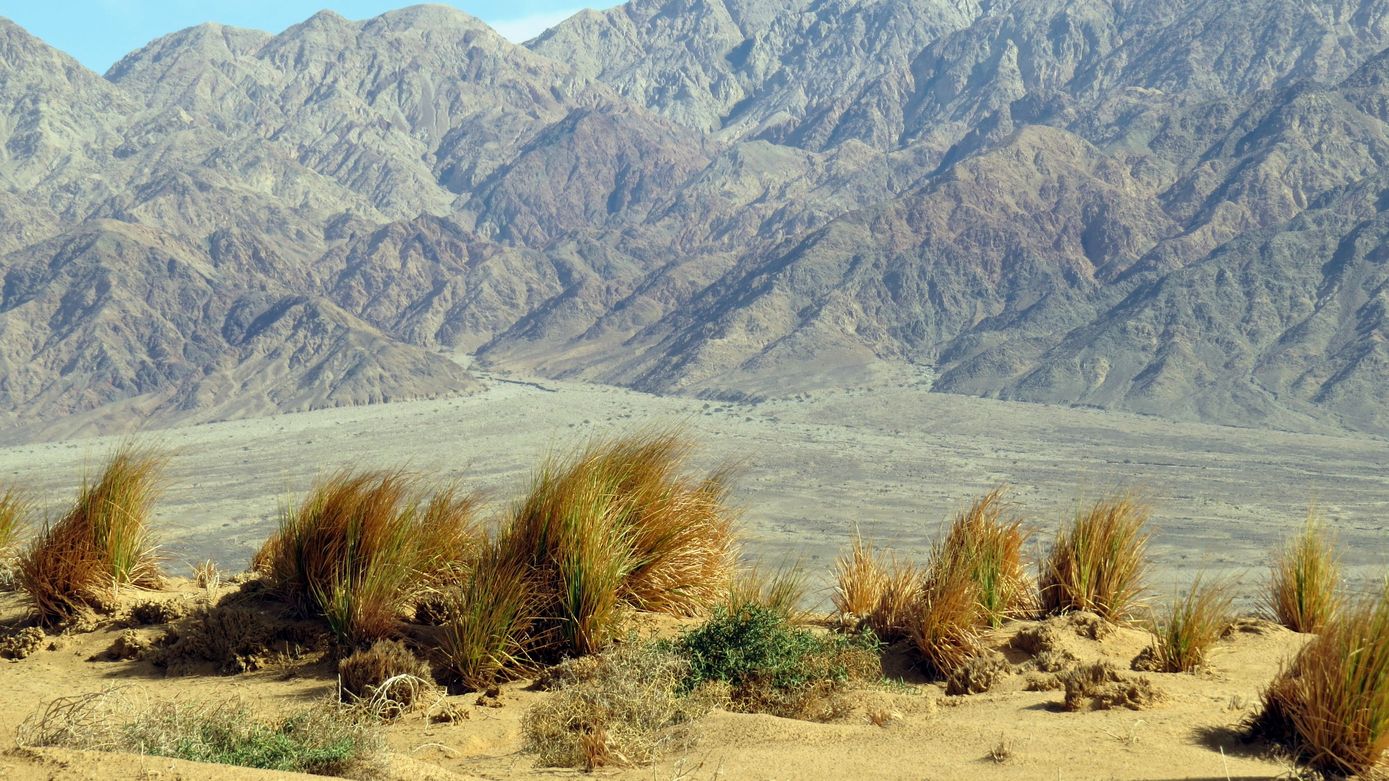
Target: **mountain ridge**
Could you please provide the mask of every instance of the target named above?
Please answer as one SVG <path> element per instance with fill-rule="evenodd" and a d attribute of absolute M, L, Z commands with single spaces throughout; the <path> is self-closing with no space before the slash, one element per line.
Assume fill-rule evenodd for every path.
<path fill-rule="evenodd" d="M 97 76 L 5 19 L 0 26 L 0 204 L 0 427 L 20 436 L 118 429 L 140 421 L 194 420 L 465 392 L 474 387 L 463 353 L 491 368 L 627 385 L 649 391 L 747 398 L 922 369 L 936 373 L 939 391 L 1130 410 L 1182 419 L 1303 429 L 1333 426 L 1387 434 L 1386 274 L 1378 247 L 1389 146 L 1389 0 L 1195 2 L 1118 0 L 872 0 L 636 0 L 606 11 L 583 11 L 520 47 L 461 10 L 419 5 L 356 22 L 326 11 L 277 34 L 206 24 L 156 39 Z"/>

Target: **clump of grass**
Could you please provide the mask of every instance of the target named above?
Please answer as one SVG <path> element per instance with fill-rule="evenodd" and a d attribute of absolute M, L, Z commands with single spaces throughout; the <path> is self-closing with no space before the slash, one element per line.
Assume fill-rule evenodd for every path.
<path fill-rule="evenodd" d="M 703 614 L 727 595 L 736 551 L 732 514 L 727 507 L 727 471 L 696 479 L 683 473 L 691 447 L 678 433 L 655 431 L 594 443 L 571 457 L 547 459 L 512 518 L 468 580 L 446 633 L 446 649 L 454 675 L 470 687 L 490 684 L 487 678 L 521 673 L 528 663 L 597 652 L 613 639 L 622 611 L 630 609 L 682 616 Z"/>
<path fill-rule="evenodd" d="M 769 572 L 755 565 L 739 572 L 733 578 L 725 605 L 729 611 L 735 613 L 749 605 L 759 605 L 778 613 L 793 623 L 800 623 L 806 619 L 806 611 L 802 608 L 808 592 L 807 577 L 803 568 L 798 564 L 780 566 Z"/>
<path fill-rule="evenodd" d="M 707 623 L 681 637 L 672 648 L 689 662 L 690 670 L 684 689 L 690 692 L 710 683 L 728 687 L 731 708 L 744 712 L 757 712 L 807 720 L 826 720 L 843 711 L 835 697 L 851 683 L 880 680 L 881 670 L 877 640 L 869 634 L 845 635 L 823 635 L 793 626 L 781 613 L 753 603 L 733 613 L 721 607 Z"/>
<path fill-rule="evenodd" d="M 475 536 L 472 498 L 459 499 L 451 488 L 425 503 L 417 481 L 399 472 L 341 472 L 317 483 L 299 506 L 283 511 L 278 532 L 264 545 L 255 563 L 282 597 L 304 613 L 323 616 L 341 644 L 360 645 L 392 635 L 398 629 L 403 611 L 427 591 L 473 549 L 462 541 Z"/>
<path fill-rule="evenodd" d="M 980 652 L 980 631 L 985 622 L 978 593 L 979 585 L 965 569 L 941 564 L 939 557 L 927 573 L 924 585 L 912 608 L 908 634 L 927 671 L 938 678 L 948 678 Z"/>
<path fill-rule="evenodd" d="M 593 769 L 609 765 L 636 766 L 648 764 L 667 752 L 689 747 L 694 741 L 693 724 L 710 709 L 709 699 L 683 689 L 690 672 L 688 662 L 666 648 L 650 643 L 634 642 L 618 644 L 592 659 L 595 663 L 584 665 L 583 675 L 561 677 L 553 695 L 537 703 L 524 715 L 522 727 L 526 750 L 536 754 L 539 766 Z"/>
<path fill-rule="evenodd" d="M 923 574 L 916 566 L 874 549 L 872 545 L 856 534 L 850 551 L 840 557 L 836 564 L 836 587 L 831 599 L 840 620 L 855 629 L 869 628 L 881 641 L 892 642 L 907 636 L 913 610 L 923 588 Z"/>
<path fill-rule="evenodd" d="M 1266 606 L 1273 619 L 1296 632 L 1316 633 L 1329 622 L 1341 606 L 1340 588 L 1341 572 L 1334 539 L 1314 513 L 1309 515 L 1301 531 L 1274 554 Z"/>
<path fill-rule="evenodd" d="M 119 449 L 109 460 L 97 482 L 85 482 L 73 507 L 59 520 L 43 529 L 21 557 L 18 582 L 29 598 L 42 624 L 59 624 L 87 608 L 109 609 L 114 589 L 126 586 L 156 588 L 163 582 L 148 524 L 151 510 L 158 493 L 158 479 L 166 459 L 156 452 L 127 445 Z"/>
<path fill-rule="evenodd" d="M 1168 605 L 1166 609 L 1148 622 L 1154 637 L 1154 643 L 1147 652 L 1144 667 L 1155 672 L 1190 672 L 1204 665 L 1209 652 L 1233 621 L 1232 605 L 1234 581 L 1229 579 L 1205 584 L 1199 575 L 1191 586 Z"/>
<path fill-rule="evenodd" d="M 938 552 L 937 566 L 961 569 L 974 582 L 983 617 L 992 627 L 1000 626 L 1005 620 L 1025 617 L 1035 612 L 1033 585 L 1026 572 L 1023 550 L 1028 536 L 1021 519 L 1013 514 L 1006 497 L 1006 489 L 998 488 L 981 497 L 970 507 L 956 516 Z"/>
<path fill-rule="evenodd" d="M 340 687 L 339 699 L 347 704 L 372 703 L 378 715 L 385 718 L 393 718 L 406 712 L 416 705 L 423 688 L 427 688 L 432 678 L 429 666 L 397 640 L 378 640 L 368 649 L 355 652 L 339 662 L 338 671 Z"/>
<path fill-rule="evenodd" d="M 324 775 L 343 775 L 373 764 L 383 745 L 379 736 L 371 727 L 345 709 L 330 705 L 310 708 L 280 719 L 265 720 L 243 703 L 211 702 L 165 702 L 151 707 L 131 700 L 119 690 L 56 699 L 22 723 L 19 735 L 20 745 L 35 747 L 53 746 L 87 750 L 128 752 L 218 764 Z"/>
<path fill-rule="evenodd" d="M 1290 747 L 1313 767 L 1333 773 L 1357 776 L 1368 775 L 1380 765 L 1389 746 L 1389 584 L 1377 595 L 1348 607 L 1331 617 L 1322 629 L 1278 675 L 1264 695 L 1262 712 L 1253 720 L 1254 733 Z"/>
<path fill-rule="evenodd" d="M 15 549 L 20 534 L 27 525 L 32 506 L 30 501 L 15 488 L 7 488 L 0 496 L 0 560 L 7 559 Z"/>
<path fill-rule="evenodd" d="M 1149 508 L 1131 494 L 1097 501 L 1092 507 L 1077 514 L 1073 522 L 1060 531 L 1043 566 L 1039 585 L 1041 606 L 1044 612 L 1055 615 L 1076 611 L 1090 611 L 1107 620 L 1116 621 L 1126 619 L 1144 590 L 1144 579 L 1147 567 L 1146 554 L 1149 535 L 1146 529 L 1151 513 Z"/>

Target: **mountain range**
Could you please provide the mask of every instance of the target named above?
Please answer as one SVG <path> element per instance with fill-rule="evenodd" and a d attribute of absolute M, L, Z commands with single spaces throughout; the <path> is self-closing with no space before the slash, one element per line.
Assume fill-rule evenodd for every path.
<path fill-rule="evenodd" d="M 1227 424 L 1389 432 L 1389 0 L 635 0 L 607 11 L 583 11 L 524 45 L 513 45 L 477 19 L 445 6 L 415 6 L 357 23 L 325 11 L 278 35 L 208 24 L 157 39 L 98 76 L 7 20 L 0 27 L 0 427 L 17 436 L 114 430 L 138 422 L 220 418 L 462 393 L 477 386 L 472 365 L 668 392 L 742 399 L 828 385 L 858 385 L 886 366 L 932 371 L 937 391 L 1118 409 Z"/>

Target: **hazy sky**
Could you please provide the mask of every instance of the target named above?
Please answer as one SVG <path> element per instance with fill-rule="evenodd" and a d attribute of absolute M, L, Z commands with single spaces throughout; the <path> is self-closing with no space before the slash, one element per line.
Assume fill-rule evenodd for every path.
<path fill-rule="evenodd" d="M 255 28 L 277 33 L 327 7 L 351 19 L 367 19 L 386 11 L 414 4 L 411 0 L 0 0 L 0 15 L 9 18 L 48 43 L 67 52 L 93 70 L 101 74 L 124 55 L 165 34 L 209 21 L 235 26 Z M 516 43 L 526 40 L 585 6 L 585 0 L 455 0 L 446 3 L 484 20 Z M 597 7 L 613 5 L 617 0 L 608 0 Z"/>

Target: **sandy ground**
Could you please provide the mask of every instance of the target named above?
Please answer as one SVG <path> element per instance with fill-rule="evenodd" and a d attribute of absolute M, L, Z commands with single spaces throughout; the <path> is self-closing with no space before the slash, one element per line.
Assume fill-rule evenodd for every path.
<path fill-rule="evenodd" d="M 1044 539 L 1079 500 L 1120 487 L 1140 489 L 1155 503 L 1155 586 L 1171 591 L 1201 568 L 1242 574 L 1249 594 L 1261 578 L 1267 552 L 1316 505 L 1345 544 L 1348 567 L 1359 582 L 1383 576 L 1389 553 L 1383 542 L 1389 515 L 1389 442 L 1368 438 L 1320 436 L 1176 423 L 1138 416 L 927 393 L 925 380 L 900 379 L 890 383 L 752 404 L 660 397 L 605 386 L 492 377 L 488 390 L 468 397 L 334 410 L 175 428 L 146 435 L 173 450 L 166 496 L 156 515 L 169 569 L 185 573 L 187 564 L 210 556 L 231 570 L 241 568 L 273 527 L 276 510 L 321 475 L 344 466 L 409 468 L 457 480 L 489 494 L 492 513 L 501 513 L 524 487 L 529 471 L 551 450 L 646 424 L 682 423 L 701 444 L 704 464 L 733 459 L 741 466 L 737 491 L 750 553 L 773 561 L 801 558 L 816 584 L 823 587 L 831 562 L 857 525 L 867 536 L 915 555 L 924 553 L 946 519 L 973 495 L 1007 482 Z M 81 479 L 116 443 L 110 437 L 0 448 L 0 479 L 27 487 L 55 513 Z"/>
<path fill-rule="evenodd" d="M 854 709 L 840 721 L 825 724 L 716 711 L 700 724 L 698 744 L 649 768 L 599 771 L 598 777 L 624 779 L 1027 779 L 1232 779 L 1276 777 L 1290 768 L 1264 745 L 1242 743 L 1237 734 L 1281 660 L 1299 648 L 1305 637 L 1261 623 L 1233 633 L 1215 651 L 1210 668 L 1198 674 L 1149 675 L 1164 699 L 1152 709 L 1064 712 L 1059 691 L 1026 691 L 1021 670 L 986 694 L 946 698 L 941 687 L 910 677 L 898 685 L 866 687 L 851 693 Z M 122 628 L 111 621 L 96 631 L 59 638 L 56 647 L 15 662 L 0 662 L 0 737 L 0 777 L 22 781 L 42 779 L 287 779 L 293 776 L 127 755 L 12 748 L 19 722 L 52 697 L 122 686 L 133 702 L 244 698 L 266 713 L 296 707 L 332 696 L 336 684 L 331 667 L 321 663 L 237 675 L 168 677 L 145 661 L 88 661 L 111 644 Z M 480 707 L 475 694 L 447 698 L 465 717 L 450 724 L 430 724 L 422 711 L 407 715 L 386 729 L 391 758 L 386 779 L 527 778 L 574 777 L 576 771 L 536 768 L 532 757 L 522 752 L 521 719 L 529 706 L 547 695 L 520 681 L 503 688 L 500 707 Z M 1122 629 L 1098 642 L 1070 632 L 1065 647 L 1083 661 L 1108 660 L 1124 670 L 1148 640 L 1137 630 Z M 17 594 L 0 595 L 0 618 L 11 619 L 23 610 Z M 990 637 L 991 644 L 1002 651 L 1023 623 L 1007 626 Z M 193 601 L 197 591 L 185 583 L 159 598 Z M 875 726 L 868 714 L 886 716 L 885 724 Z"/>

